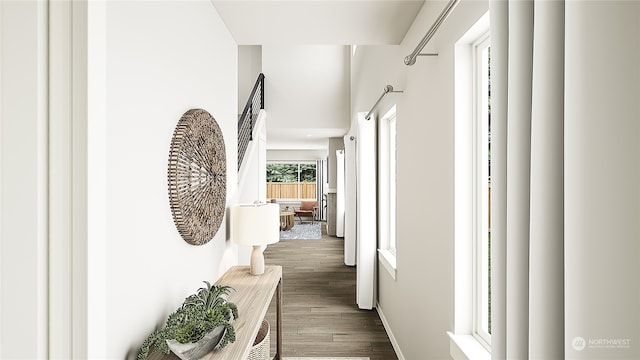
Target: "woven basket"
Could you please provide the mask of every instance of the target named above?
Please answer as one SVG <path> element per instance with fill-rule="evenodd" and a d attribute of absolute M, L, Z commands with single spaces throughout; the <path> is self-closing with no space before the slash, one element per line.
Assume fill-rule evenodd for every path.
<path fill-rule="evenodd" d="M 254 344 L 248 356 L 247 360 L 270 360 L 270 326 L 267 320 L 263 320 L 262 324 L 255 339 Z"/>

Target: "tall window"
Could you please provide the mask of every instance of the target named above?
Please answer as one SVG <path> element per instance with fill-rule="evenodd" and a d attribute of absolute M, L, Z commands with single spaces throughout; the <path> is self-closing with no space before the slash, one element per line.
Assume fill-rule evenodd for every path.
<path fill-rule="evenodd" d="M 389 208 L 389 239 L 388 248 L 395 256 L 396 250 L 396 212 L 397 214 L 396 189 L 397 165 L 396 166 L 397 156 L 397 150 L 396 146 L 397 142 L 396 129 L 396 118 L 395 113 L 388 119 L 388 136 L 389 146 L 388 150 L 389 154 L 388 162 L 389 162 L 388 168 Z"/>
<path fill-rule="evenodd" d="M 378 143 L 378 165 L 379 169 L 378 173 L 379 195 L 378 229 L 380 236 L 380 241 L 379 258 L 380 262 L 393 278 L 395 278 L 397 240 L 396 235 L 397 223 L 396 181 L 397 173 L 397 143 L 396 120 L 396 109 L 395 106 L 383 116 L 379 122 Z"/>
<path fill-rule="evenodd" d="M 474 262 L 474 294 L 475 302 L 474 311 L 475 335 L 489 346 L 491 341 L 491 289 L 490 285 L 491 267 L 490 251 L 491 241 L 490 206 L 491 194 L 490 161 L 491 152 L 490 141 L 490 44 L 488 33 L 473 45 L 474 75 L 474 127 L 473 131 L 474 147 L 473 172 L 474 180 L 474 222 L 473 226 Z"/>
<path fill-rule="evenodd" d="M 467 30 L 455 44 L 455 66 L 454 159 L 454 219 L 455 223 L 454 232 L 455 318 L 453 330 L 450 335 L 452 349 L 463 349 L 462 352 L 475 354 L 469 358 L 481 355 L 490 357 L 491 345 L 491 295 L 490 280 L 491 270 L 490 247 L 490 105 L 489 71 L 490 59 L 490 44 L 489 39 L 490 21 L 488 12 Z"/>
<path fill-rule="evenodd" d="M 267 184 L 267 198 L 272 198 L 286 200 L 293 200 L 316 199 L 316 162 L 283 162 L 281 163 L 268 163 L 266 176 Z"/>

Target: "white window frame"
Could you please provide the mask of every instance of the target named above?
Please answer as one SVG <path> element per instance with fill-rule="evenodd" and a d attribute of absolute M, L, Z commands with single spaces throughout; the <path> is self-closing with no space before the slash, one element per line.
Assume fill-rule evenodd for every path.
<path fill-rule="evenodd" d="M 390 211 L 389 218 L 389 239 L 388 248 L 395 257 L 397 249 L 397 166 L 397 127 L 395 107 L 394 107 L 392 116 L 386 119 L 389 129 L 388 136 L 389 146 L 388 150 L 389 156 L 388 177 L 389 185 L 388 189 L 389 199 L 389 207 Z"/>
<path fill-rule="evenodd" d="M 474 306 L 473 312 L 474 316 L 473 333 L 485 346 L 490 347 L 491 343 L 491 336 L 488 331 L 489 301 L 488 289 L 489 285 L 488 280 L 488 263 L 489 203 L 488 180 L 489 176 L 488 167 L 488 148 L 489 142 L 488 115 L 487 111 L 488 105 L 488 69 L 486 65 L 488 58 L 487 50 L 490 45 L 489 33 L 484 33 L 472 46 L 474 70 L 473 75 L 473 99 L 474 103 L 473 120 L 473 181 L 474 185 L 473 194 L 473 263 L 474 279 L 473 284 Z"/>
<path fill-rule="evenodd" d="M 474 241 L 476 231 L 475 210 L 477 187 L 475 179 L 475 143 L 476 130 L 474 126 L 476 110 L 475 94 L 474 45 L 487 36 L 490 28 L 489 12 L 485 12 L 461 37 L 455 44 L 454 83 L 455 104 L 454 121 L 454 222 L 454 320 L 452 330 L 447 332 L 450 339 L 450 356 L 455 360 L 468 359 L 489 360 L 491 356 L 490 342 L 484 340 L 476 334 L 476 279 L 478 278 L 475 266 L 478 255 Z"/>
<path fill-rule="evenodd" d="M 379 225 L 380 243 L 378 251 L 378 256 L 380 264 L 384 267 L 392 278 L 395 279 L 397 266 L 396 260 L 397 250 L 397 192 L 396 188 L 397 170 L 397 137 L 396 114 L 396 106 L 393 106 L 380 120 L 378 126 L 379 130 L 378 135 L 378 164 L 379 170 L 378 174 L 379 194 Z"/>
<path fill-rule="evenodd" d="M 290 160 L 271 160 L 266 163 L 269 164 L 293 164 L 297 165 L 297 179 L 298 187 L 297 191 L 298 195 L 298 198 L 276 198 L 276 201 L 285 204 L 289 202 L 293 202 L 295 203 L 300 202 L 304 200 L 316 200 L 321 201 L 319 199 L 303 198 L 300 195 L 302 191 L 301 190 L 300 180 L 301 166 L 303 164 L 316 166 L 316 175 L 317 173 L 317 164 L 315 161 L 305 160 L 298 161 Z M 319 178 L 316 178 L 316 190 L 320 185 Z M 265 185 L 266 188 L 266 182 Z"/>

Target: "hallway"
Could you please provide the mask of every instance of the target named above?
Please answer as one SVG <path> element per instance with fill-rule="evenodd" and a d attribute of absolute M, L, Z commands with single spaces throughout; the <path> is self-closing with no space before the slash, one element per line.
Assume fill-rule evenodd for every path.
<path fill-rule="evenodd" d="M 397 358 L 380 319 L 375 311 L 359 310 L 355 304 L 356 272 L 354 267 L 348 267 L 343 264 L 343 239 L 327 236 L 324 230 L 322 240 L 286 240 L 269 246 L 264 254 L 266 264 L 283 265 L 283 356 L 328 356 L 345 357 L 349 356 L 368 357 L 372 360 L 393 360 Z M 275 324 L 275 307 L 273 301 L 266 317 L 271 324 Z M 272 356 L 275 352 L 275 338 L 272 334 Z"/>

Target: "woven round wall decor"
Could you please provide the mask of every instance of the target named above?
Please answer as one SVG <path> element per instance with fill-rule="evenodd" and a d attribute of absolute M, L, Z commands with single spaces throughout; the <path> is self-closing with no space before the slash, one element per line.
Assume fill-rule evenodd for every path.
<path fill-rule="evenodd" d="M 171 143 L 168 168 L 168 184 L 170 205 L 174 222 L 178 231 L 186 242 L 193 245 L 203 245 L 212 239 L 218 230 L 225 214 L 226 202 L 226 158 L 225 145 L 221 130 L 212 115 L 201 109 L 190 109 L 182 116 L 175 129 Z"/>

